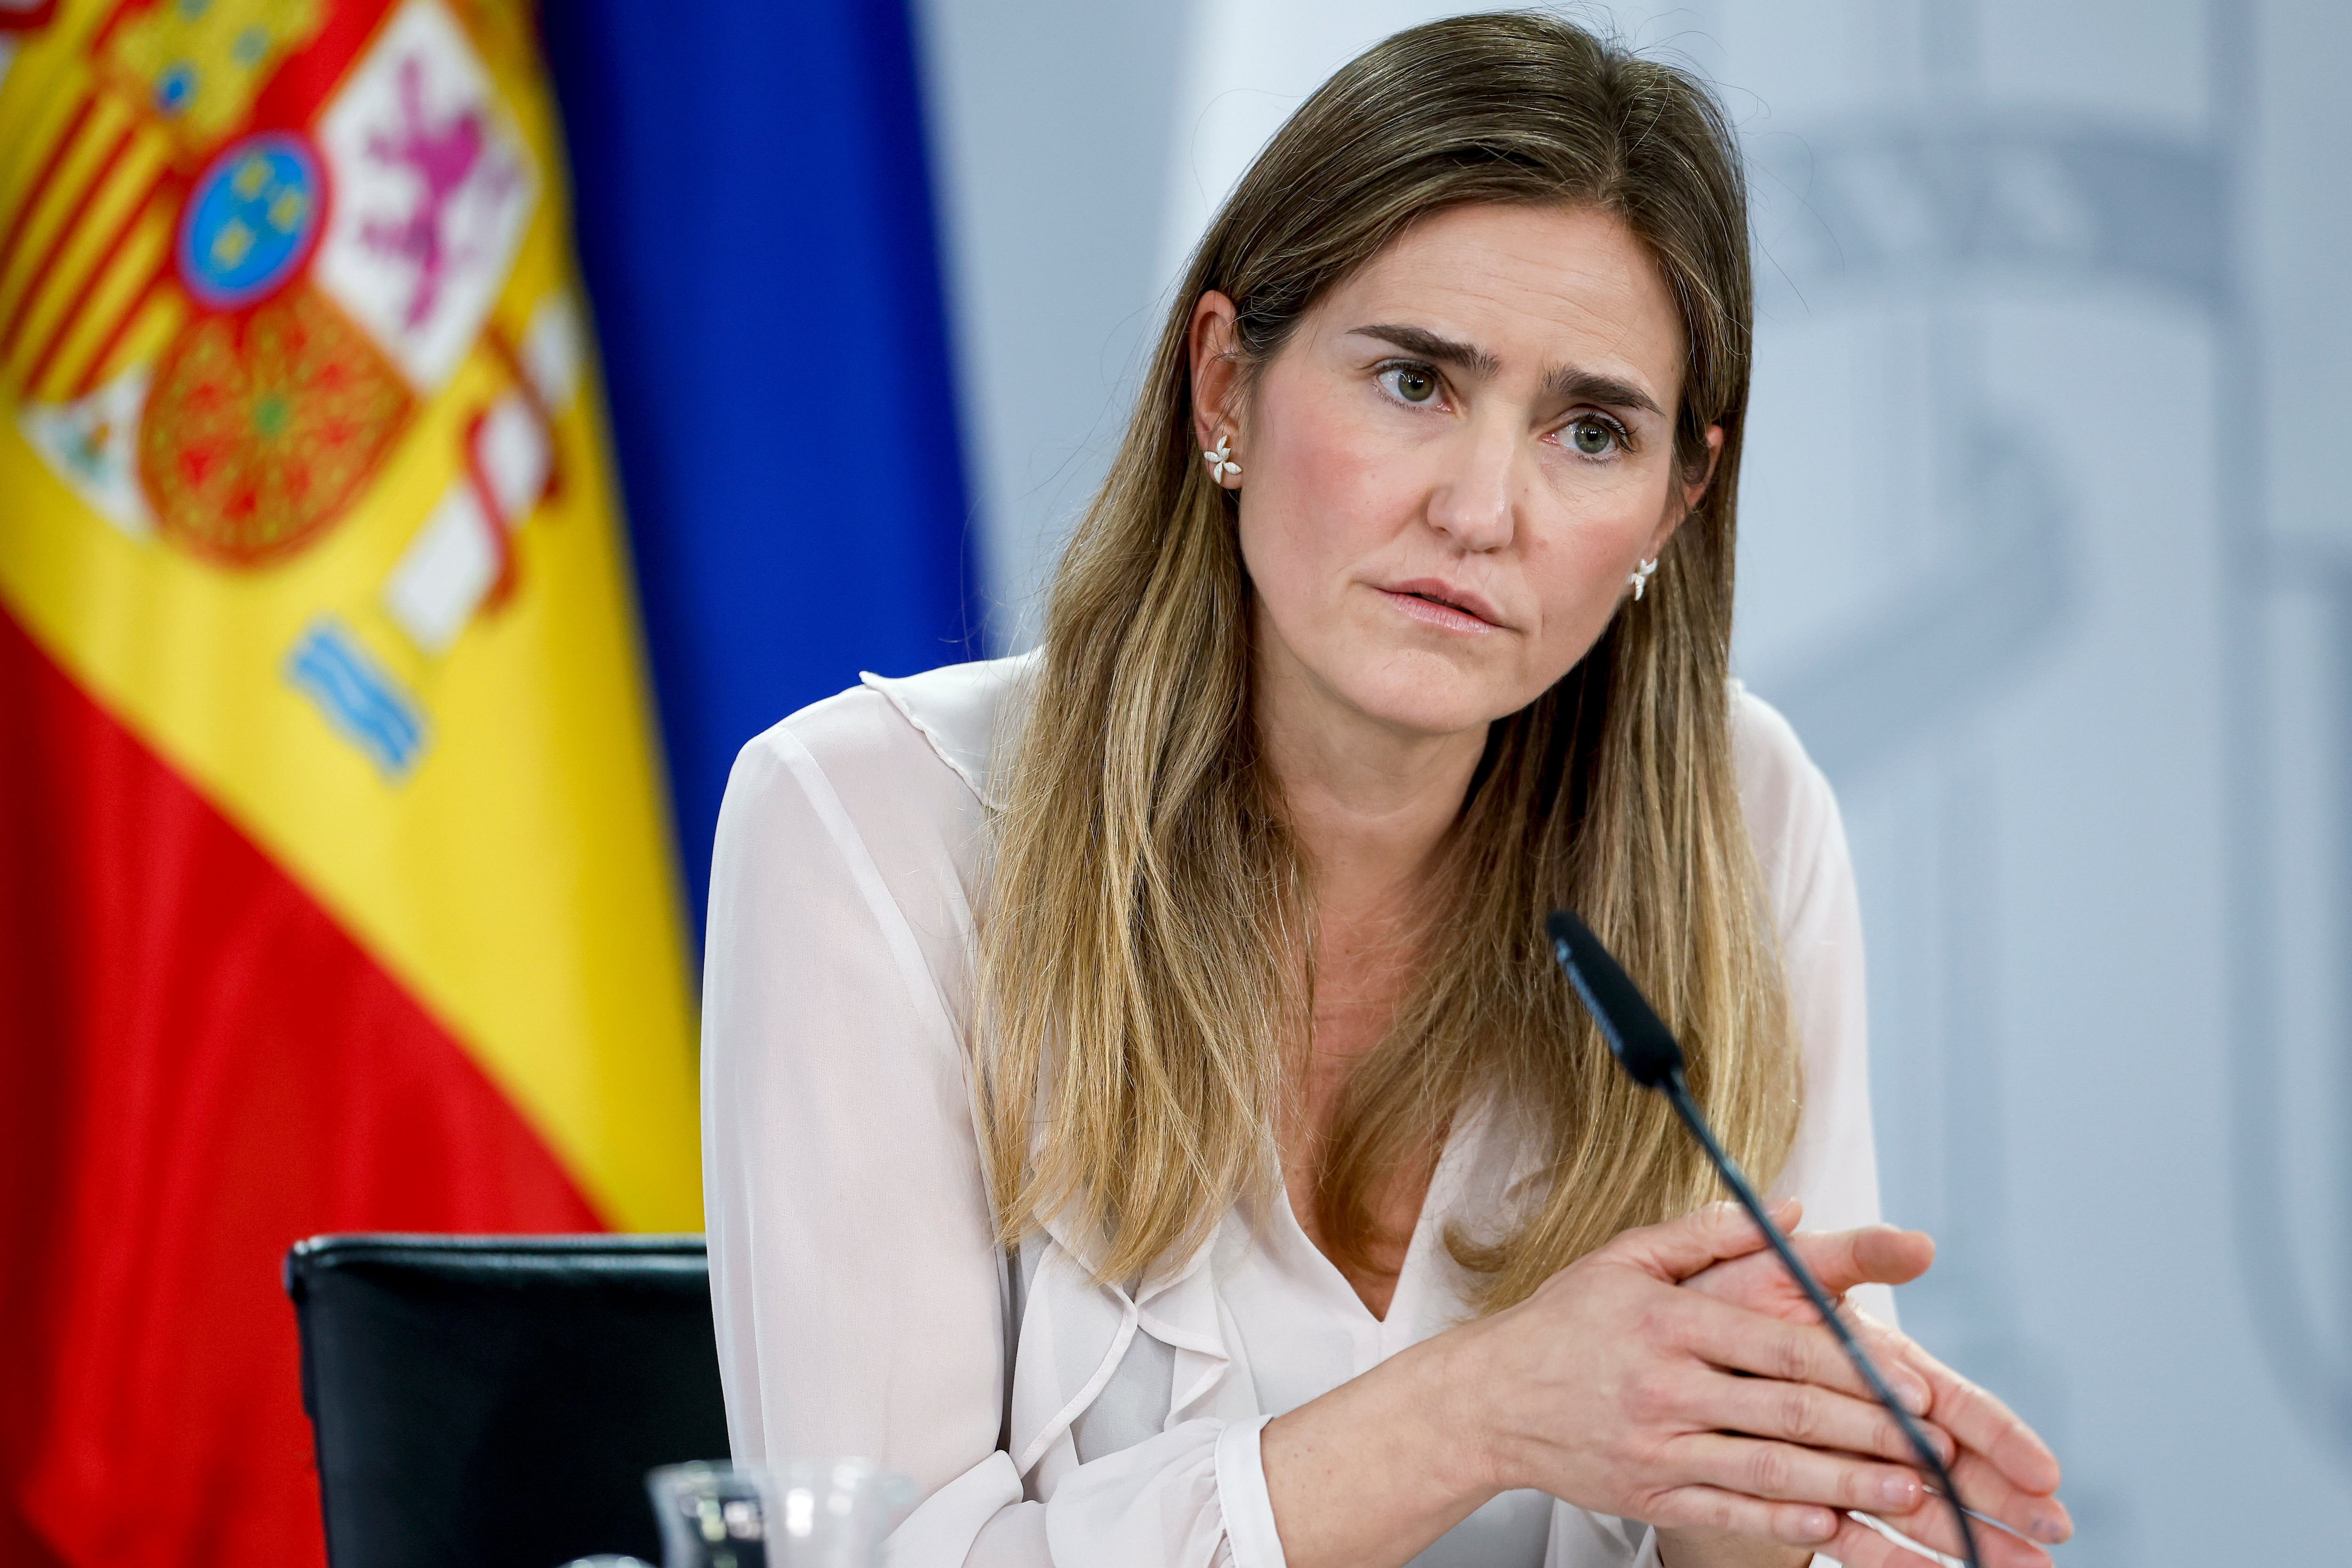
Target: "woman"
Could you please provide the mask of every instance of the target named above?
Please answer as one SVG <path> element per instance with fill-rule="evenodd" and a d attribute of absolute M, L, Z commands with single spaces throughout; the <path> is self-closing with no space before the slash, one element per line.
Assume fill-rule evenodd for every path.
<path fill-rule="evenodd" d="M 794 716 L 745 748 L 721 813 L 706 982 L 707 1200 L 721 1357 L 738 1457 L 862 1452 L 914 1475 L 927 1498 L 892 1542 L 905 1564 L 1752 1564 L 1920 1563 L 1845 1511 L 1868 1511 L 1937 1545 L 1952 1538 L 1901 1443 L 1663 1111 L 1618 1075 L 1547 956 L 1541 914 L 1575 906 L 1622 957 L 1686 1042 L 1695 1090 L 1739 1159 L 1840 1231 L 1804 1240 L 1834 1289 L 1880 1290 L 1925 1268 L 1927 1239 L 1877 1228 L 1852 881 L 1829 790 L 1781 720 L 1727 678 L 1734 512 L 1750 318 L 1744 200 L 1731 134 L 1703 88 L 1554 20 L 1468 17 L 1402 33 L 1342 69 L 1270 143 L 1203 239 L 1111 476 L 1065 558 L 1038 655 L 866 685 Z M 2068 1533 L 2049 1452 L 2007 1412 L 1882 1327 L 1869 1333 L 1979 1508 L 2044 1542 Z M 1985 1529 L 1987 1563 L 2046 1565 L 2039 1545 Z"/>

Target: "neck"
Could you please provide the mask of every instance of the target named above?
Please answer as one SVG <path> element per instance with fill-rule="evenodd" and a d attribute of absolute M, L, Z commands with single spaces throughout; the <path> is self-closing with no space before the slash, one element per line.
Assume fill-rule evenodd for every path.
<path fill-rule="evenodd" d="M 1339 1264 L 1370 1310 L 1384 1318 L 1435 1162 L 1434 1144 L 1387 1176 L 1370 1195 L 1375 1233 L 1363 1260 L 1335 1254 L 1328 1244 L 1318 1192 L 1345 1092 L 1361 1061 L 1389 1035 L 1396 1009 L 1409 991 L 1427 904 L 1422 896 L 1484 748 L 1485 727 L 1450 736 L 1408 731 L 1375 720 L 1317 680 L 1272 637 L 1261 635 L 1254 665 L 1253 699 L 1263 757 L 1282 795 L 1286 821 L 1301 850 L 1316 913 L 1312 1014 L 1294 1093 L 1286 1096 L 1280 1135 L 1288 1201 L 1308 1236 Z"/>

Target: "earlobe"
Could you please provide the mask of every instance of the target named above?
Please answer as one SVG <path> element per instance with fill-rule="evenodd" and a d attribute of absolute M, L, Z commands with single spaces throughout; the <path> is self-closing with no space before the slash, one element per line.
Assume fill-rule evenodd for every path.
<path fill-rule="evenodd" d="M 1642 559 L 1649 565 L 1632 579 L 1637 600 L 1656 560 L 1684 521 L 1699 507 L 1712 481 L 1715 466 L 1720 456 L 1723 442 L 1721 426 L 1709 426 L 1706 437 L 1708 452 L 1706 471 L 1697 479 L 1682 486 L 1681 506 L 1661 519 L 1660 527 L 1649 542 Z"/>

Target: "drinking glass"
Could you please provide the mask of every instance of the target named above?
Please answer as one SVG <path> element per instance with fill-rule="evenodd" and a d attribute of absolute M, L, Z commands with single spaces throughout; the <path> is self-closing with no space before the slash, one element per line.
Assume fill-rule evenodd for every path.
<path fill-rule="evenodd" d="M 653 1471 L 647 1479 L 665 1542 L 665 1568 L 881 1568 L 883 1542 L 915 1499 L 913 1483 L 865 1459 L 793 1460 L 771 1472 L 754 1467 L 711 1462 L 673 1466 Z"/>
<path fill-rule="evenodd" d="M 765 1549 L 763 1492 L 770 1483 L 762 1471 L 725 1462 L 696 1462 L 659 1468 L 647 1474 L 647 1484 L 664 1542 L 664 1568 L 766 1568 L 769 1561 Z"/>

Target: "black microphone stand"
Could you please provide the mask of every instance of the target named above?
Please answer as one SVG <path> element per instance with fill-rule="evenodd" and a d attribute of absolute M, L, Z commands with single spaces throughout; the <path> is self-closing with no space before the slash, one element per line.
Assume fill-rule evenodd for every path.
<path fill-rule="evenodd" d="M 1943 1461 L 1914 1417 L 1897 1401 L 1878 1369 L 1855 1339 L 1825 1291 L 1769 1215 L 1750 1183 L 1718 1142 L 1687 1090 L 1681 1048 L 1634 985 L 1594 935 L 1572 914 L 1557 910 L 1546 920 L 1555 956 L 1621 1065 L 1639 1085 L 1662 1092 L 1836 1340 L 1865 1384 L 1898 1426 L 1939 1487 L 1957 1523 L 1968 1568 L 1980 1568 L 1971 1519 Z"/>

